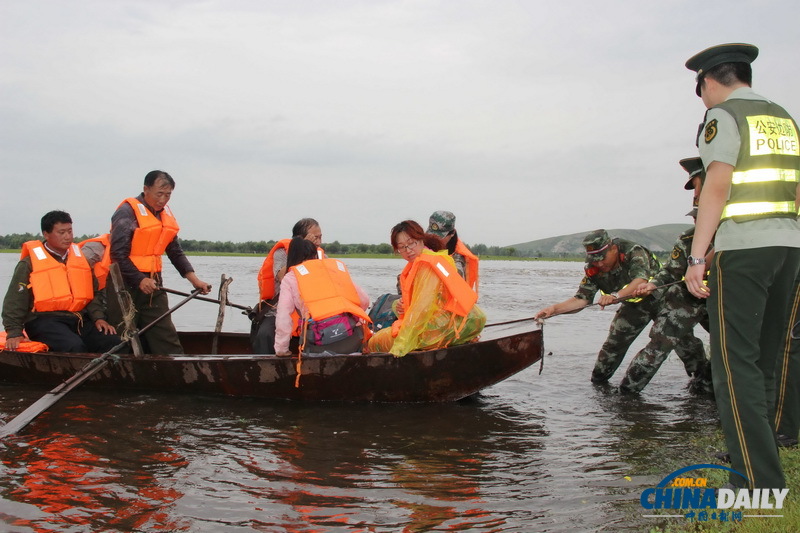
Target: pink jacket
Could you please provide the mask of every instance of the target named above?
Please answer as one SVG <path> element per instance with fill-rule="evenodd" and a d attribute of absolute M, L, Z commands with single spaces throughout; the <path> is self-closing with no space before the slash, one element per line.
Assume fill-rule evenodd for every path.
<path fill-rule="evenodd" d="M 280 291 L 276 311 L 275 353 L 284 353 L 289 351 L 289 344 L 293 328 L 291 314 L 296 308 L 301 316 L 307 313 L 307 309 L 301 298 L 296 277 L 293 271 L 289 271 L 284 277 L 280 285 Z M 366 310 L 369 307 L 370 301 L 368 296 L 361 287 L 354 283 L 357 292 L 360 300 L 361 307 Z"/>

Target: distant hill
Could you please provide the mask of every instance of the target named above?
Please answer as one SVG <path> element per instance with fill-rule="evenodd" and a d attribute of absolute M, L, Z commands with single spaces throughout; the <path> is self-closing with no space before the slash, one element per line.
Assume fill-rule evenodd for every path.
<path fill-rule="evenodd" d="M 617 237 L 635 242 L 644 246 L 653 251 L 670 251 L 679 235 L 692 226 L 688 224 L 663 224 L 636 230 L 630 229 L 607 229 L 608 234 L 613 238 Z M 515 249 L 526 255 L 539 253 L 544 256 L 555 256 L 580 254 L 584 252 L 581 240 L 593 229 L 589 229 L 584 232 L 547 238 L 512 245 L 508 246 Z"/>

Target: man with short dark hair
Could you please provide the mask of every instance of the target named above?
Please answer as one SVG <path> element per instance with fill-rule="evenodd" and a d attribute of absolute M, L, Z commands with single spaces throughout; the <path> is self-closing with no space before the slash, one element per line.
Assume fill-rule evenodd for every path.
<path fill-rule="evenodd" d="M 111 261 L 118 264 L 124 281 L 133 301 L 136 313 L 135 322 L 139 329 L 151 323 L 169 309 L 167 294 L 161 290 L 162 253 L 166 253 L 176 270 L 203 294 L 207 294 L 212 287 L 197 277 L 177 238 L 179 226 L 167 204 L 175 186 L 173 178 L 165 171 L 153 170 L 146 175 L 142 194 L 135 198 L 128 198 L 119 205 L 111 220 L 110 249 Z M 153 325 L 143 336 L 149 353 L 162 354 L 182 354 L 183 350 L 172 319 L 168 316 Z M 109 298 L 112 307 L 115 299 Z"/>
<path fill-rule="evenodd" d="M 731 474 L 730 483 L 736 487 L 781 489 L 786 485 L 777 449 L 774 423 L 776 358 L 786 333 L 791 297 L 800 262 L 800 225 L 797 218 L 797 196 L 800 179 L 800 143 L 796 121 L 781 107 L 751 90 L 752 64 L 759 50 L 751 44 L 734 43 L 717 46 L 702 51 L 686 61 L 686 67 L 696 72 L 696 92 L 708 110 L 696 142 L 707 174 L 700 198 L 695 235 L 685 277 L 687 287 L 697 297 L 707 298 L 711 330 L 711 357 L 714 392 L 733 469 L 747 477 Z M 708 288 L 703 284 L 706 251 L 713 237 L 716 251 L 710 271 Z"/>
<path fill-rule="evenodd" d="M 52 352 L 105 352 L 121 342 L 114 328 L 106 319 L 106 311 L 97 280 L 78 246 L 73 243 L 72 218 L 65 211 L 50 211 L 42 217 L 40 226 L 45 241 L 29 241 L 23 244 L 21 258 L 16 267 L 3 304 L 2 319 L 7 335 L 5 349 L 16 350 L 24 339 L 23 328 L 31 340 L 45 343 Z"/>

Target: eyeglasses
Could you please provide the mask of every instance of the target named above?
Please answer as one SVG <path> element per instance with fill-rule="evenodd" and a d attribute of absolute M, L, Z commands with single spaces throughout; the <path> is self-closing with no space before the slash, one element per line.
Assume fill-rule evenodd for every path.
<path fill-rule="evenodd" d="M 420 241 L 416 240 L 410 240 L 412 241 L 407 241 L 407 243 L 403 245 L 397 245 L 396 248 L 398 252 L 409 252 L 418 245 Z"/>

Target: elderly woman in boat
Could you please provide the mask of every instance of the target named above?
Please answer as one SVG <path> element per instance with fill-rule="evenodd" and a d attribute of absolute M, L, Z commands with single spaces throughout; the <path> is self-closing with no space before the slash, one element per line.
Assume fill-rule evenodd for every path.
<path fill-rule="evenodd" d="M 407 219 L 391 229 L 391 243 L 395 251 L 409 262 L 400 275 L 401 298 L 396 304 L 396 312 L 399 318 L 390 327 L 379 331 L 369 340 L 368 349 L 372 352 L 390 352 L 397 358 L 415 350 L 427 350 L 465 343 L 477 338 L 485 324 L 486 316 L 476 304 L 477 295 L 458 274 L 453 260 L 447 253 L 441 240 L 436 236 L 425 232 L 417 222 Z"/>

